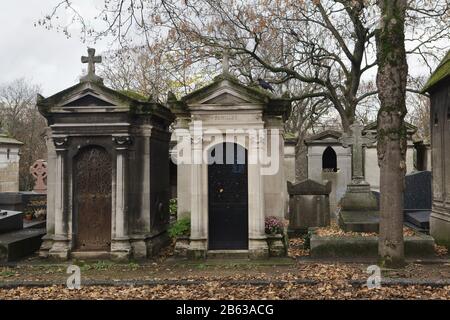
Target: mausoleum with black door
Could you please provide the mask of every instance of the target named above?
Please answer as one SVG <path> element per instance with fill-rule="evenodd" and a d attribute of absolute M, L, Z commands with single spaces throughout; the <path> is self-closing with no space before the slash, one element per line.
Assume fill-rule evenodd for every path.
<path fill-rule="evenodd" d="M 178 217 L 189 216 L 191 223 L 190 242 L 188 251 L 191 257 L 205 257 L 211 254 L 235 253 L 253 258 L 268 257 L 268 246 L 265 231 L 265 216 L 276 216 L 283 219 L 287 209 L 287 192 L 284 173 L 284 123 L 290 110 L 290 100 L 275 97 L 261 89 L 243 85 L 228 72 L 228 67 L 225 60 L 223 73 L 215 78 L 212 83 L 178 100 L 173 95 L 169 95 L 168 103 L 171 110 L 177 117 L 174 125 L 177 142 L 174 152 L 177 164 L 177 183 Z"/>
<path fill-rule="evenodd" d="M 174 117 L 165 106 L 138 95 L 115 91 L 105 86 L 101 78 L 95 75 L 95 63 L 101 61 L 93 49 L 89 49 L 89 57 L 83 57 L 83 62 L 88 62 L 89 72 L 79 83 L 48 98 L 38 97 L 37 103 L 39 110 L 48 122 L 47 140 L 49 173 L 47 178 L 48 184 L 47 217 L 47 232 L 41 248 L 41 255 L 65 259 L 104 256 L 119 259 L 150 257 L 168 239 L 166 231 L 169 223 L 169 146 L 170 134 L 168 128 Z"/>

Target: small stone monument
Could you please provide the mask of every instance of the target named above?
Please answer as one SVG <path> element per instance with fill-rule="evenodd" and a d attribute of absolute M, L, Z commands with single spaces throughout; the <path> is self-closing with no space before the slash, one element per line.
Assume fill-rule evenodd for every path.
<path fill-rule="evenodd" d="M 376 139 L 373 133 L 367 132 L 364 136 L 362 133 L 364 127 L 359 123 L 355 123 L 350 126 L 351 134 L 345 133 L 339 140 L 344 147 L 352 147 L 352 181 L 347 187 L 346 193 L 341 200 L 341 207 L 339 215 L 339 222 L 340 226 L 344 231 L 367 232 L 378 232 L 379 217 L 376 198 L 370 190 L 370 184 L 365 181 L 364 174 L 363 161 L 364 147 L 375 143 Z"/>
<path fill-rule="evenodd" d="M 47 162 L 44 160 L 40 159 L 40 160 L 35 161 L 33 165 L 30 168 L 30 172 L 35 179 L 35 184 L 33 190 L 34 192 L 39 193 L 46 193 L 47 191 L 46 178 L 47 180 Z"/>
<path fill-rule="evenodd" d="M 288 231 L 289 235 L 295 235 L 305 233 L 309 227 L 322 227 L 330 225 L 330 204 L 329 197 L 332 187 L 331 181 L 328 181 L 325 185 L 313 180 L 308 179 L 295 184 L 288 181 L 287 184 L 289 196 L 289 224 Z"/>

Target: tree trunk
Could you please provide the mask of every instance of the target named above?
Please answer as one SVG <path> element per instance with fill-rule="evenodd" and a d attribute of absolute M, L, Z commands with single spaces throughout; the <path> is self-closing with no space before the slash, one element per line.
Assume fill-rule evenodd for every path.
<path fill-rule="evenodd" d="M 407 112 L 405 103 L 406 85 L 408 69 L 405 50 L 404 25 L 406 5 L 407 0 L 379 0 L 378 4 L 382 13 L 382 25 L 376 36 L 378 66 L 377 83 L 381 105 L 378 115 L 378 140 L 377 147 L 380 172 L 380 215 L 379 256 L 381 266 L 392 268 L 404 266 L 403 217 L 403 203 L 404 181 L 406 169 L 405 157 L 406 153 L 406 129 L 404 123 L 404 118 Z"/>

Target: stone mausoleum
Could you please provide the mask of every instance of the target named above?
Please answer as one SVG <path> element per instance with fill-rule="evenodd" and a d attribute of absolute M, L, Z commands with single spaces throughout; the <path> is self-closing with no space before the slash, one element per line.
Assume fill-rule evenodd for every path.
<path fill-rule="evenodd" d="M 24 144 L 16 139 L 9 137 L 0 127 L 0 192 L 19 192 L 19 171 L 20 151 L 20 147 Z"/>
<path fill-rule="evenodd" d="M 432 211 L 430 218 L 430 233 L 435 239 L 437 243 L 450 247 L 450 50 L 444 59 L 438 67 L 425 86 L 423 91 L 430 93 L 431 103 L 430 118 L 432 157 L 432 188 L 433 192 Z"/>
<path fill-rule="evenodd" d="M 62 259 L 92 257 L 103 257 L 116 259 L 143 258 L 153 255 L 168 239 L 167 232 L 169 221 L 169 165 L 168 160 L 170 134 L 168 128 L 174 117 L 165 106 L 135 94 L 115 91 L 105 86 L 102 79 L 95 74 L 95 63 L 101 62 L 101 57 L 96 57 L 94 49 L 88 49 L 89 56 L 82 58 L 82 62 L 88 63 L 88 74 L 80 79 L 79 83 L 48 98 L 38 96 L 37 105 L 41 113 L 48 121 L 47 139 L 48 155 L 47 230 L 40 252 L 42 256 L 48 256 Z"/>
<path fill-rule="evenodd" d="M 172 111 L 176 115 L 175 132 L 178 142 L 174 150 L 177 166 L 177 178 L 178 217 L 190 216 L 191 224 L 190 242 L 188 252 L 191 257 L 203 257 L 217 253 L 237 253 L 253 258 L 268 257 L 268 249 L 264 221 L 266 216 L 275 216 L 283 218 L 287 209 L 287 191 L 284 173 L 284 136 L 283 125 L 290 111 L 290 102 L 281 98 L 276 98 L 259 88 L 244 86 L 228 72 L 228 63 L 224 60 L 223 73 L 215 78 L 212 83 L 178 100 L 173 95 L 169 96 L 168 103 Z"/>

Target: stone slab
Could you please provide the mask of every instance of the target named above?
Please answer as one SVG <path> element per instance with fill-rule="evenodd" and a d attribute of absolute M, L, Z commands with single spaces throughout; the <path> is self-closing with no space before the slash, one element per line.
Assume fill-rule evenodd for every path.
<path fill-rule="evenodd" d="M 311 252 L 311 257 L 316 258 L 340 258 L 369 257 L 378 257 L 378 237 L 365 237 L 361 236 L 353 237 L 321 237 L 317 235 L 312 235 L 310 241 Z M 433 237 L 421 234 L 409 237 L 405 237 L 405 257 L 429 257 L 435 255 L 434 246 L 435 243 Z"/>
<path fill-rule="evenodd" d="M 20 210 L 20 209 L 22 205 L 22 194 L 18 192 L 0 192 L 0 209 L 7 210 Z"/>
<path fill-rule="evenodd" d="M 19 231 L 15 231 L 7 233 L 0 235 L 0 262 L 6 262 L 15 261 L 32 254 L 38 250 L 42 242 L 41 238 L 45 235 L 46 231 L 45 229 L 34 229 L 24 229 Z"/>
<path fill-rule="evenodd" d="M 406 210 L 404 214 L 404 219 L 405 223 L 411 224 L 414 228 L 416 228 L 424 230 L 429 230 L 429 221 L 431 213 L 431 210 L 424 210 L 416 211 Z"/>
<path fill-rule="evenodd" d="M 379 228 L 379 211 L 342 211 L 342 209 L 339 213 L 339 226 L 346 232 L 352 231 L 355 232 L 378 232 Z"/>
<path fill-rule="evenodd" d="M 14 211 L 10 211 L 0 210 L 0 234 L 2 234 L 13 231 L 17 230 L 21 230 L 23 227 L 23 214 L 22 212 Z"/>
<path fill-rule="evenodd" d="M 405 176 L 404 208 L 405 209 L 427 209 L 431 210 L 432 200 L 431 171 L 420 171 L 411 173 Z"/>
<path fill-rule="evenodd" d="M 28 228 L 32 228 L 37 229 L 46 228 L 46 220 L 35 220 L 29 221 L 25 220 L 23 223 L 23 227 L 24 229 Z"/>

